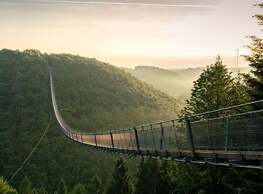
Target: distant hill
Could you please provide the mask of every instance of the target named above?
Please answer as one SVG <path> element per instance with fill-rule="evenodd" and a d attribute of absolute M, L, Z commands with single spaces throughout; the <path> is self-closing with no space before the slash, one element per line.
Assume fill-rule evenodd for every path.
<path fill-rule="evenodd" d="M 27 165 L 14 181 L 15 186 L 21 181 L 24 176 L 28 176 L 36 187 L 45 186 L 51 194 L 61 178 L 64 178 L 70 186 L 80 182 L 88 183 L 94 174 L 98 174 L 105 181 L 113 169 L 116 156 L 95 151 L 89 148 L 70 141 L 63 136 L 54 118 L 50 96 L 48 65 L 54 68 L 55 88 L 59 107 L 65 119 L 72 127 L 84 131 L 97 131 L 129 127 L 151 121 L 174 118 L 177 113 L 178 105 L 176 100 L 146 84 L 140 81 L 124 71 L 105 63 L 92 59 L 69 55 L 47 55 L 35 50 L 28 50 L 23 52 L 4 49 L 0 51 L 0 168 L 0 174 L 7 178 L 17 169 L 41 135 L 44 128 L 48 125 L 51 115 L 51 126 L 46 137 Z"/>
<path fill-rule="evenodd" d="M 200 75 L 204 68 L 200 67 L 196 68 L 176 69 L 164 69 L 156 67 L 148 66 L 138 66 L 133 69 L 129 68 L 124 68 L 125 71 L 128 72 L 137 78 L 153 86 L 157 89 L 162 91 L 174 97 L 179 100 L 184 101 L 190 96 L 191 90 L 193 83 Z M 247 73 L 249 70 L 249 68 L 238 68 L 240 69 L 233 68 L 228 69 L 236 75 L 238 71 L 242 73 Z"/>

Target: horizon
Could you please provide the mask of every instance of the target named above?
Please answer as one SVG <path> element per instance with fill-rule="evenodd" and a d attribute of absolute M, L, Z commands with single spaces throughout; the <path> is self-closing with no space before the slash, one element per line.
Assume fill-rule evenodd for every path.
<path fill-rule="evenodd" d="M 137 68 L 154 68 L 162 70 L 166 70 L 170 71 L 177 70 L 185 70 L 194 69 L 192 70 L 199 69 L 204 69 L 207 67 L 205 66 L 188 67 L 177 67 L 170 69 L 162 67 L 157 66 L 143 65 L 140 65 L 132 67 L 119 66 L 119 68 L 129 69 L 134 70 Z M 237 67 L 233 66 L 234 67 L 228 67 L 227 65 L 227 69 L 251 69 L 251 67 L 249 66 L 245 67 L 247 66 L 241 66 Z"/>
<path fill-rule="evenodd" d="M 238 63 L 239 67 L 247 67 L 248 63 L 240 56 L 249 53 L 245 47 L 249 42 L 246 35 L 255 35 L 260 36 L 260 29 L 252 16 L 259 12 L 258 8 L 254 6 L 259 0 L 243 0 L 242 2 L 235 0 L 228 1 L 224 0 L 217 0 L 213 1 L 207 0 L 166 0 L 161 3 L 155 0 L 117 1 L 58 0 L 7 0 L 1 0 L 0 5 L 0 19 L 1 27 L 0 36 L 1 48 L 16 49 L 23 50 L 27 48 L 33 48 L 48 53 L 69 53 L 97 59 L 119 67 L 154 66 L 169 69 L 206 66 L 214 62 L 217 54 L 221 55 L 225 64 L 229 67 L 235 67 L 237 63 L 237 49 L 239 49 L 240 58 Z"/>

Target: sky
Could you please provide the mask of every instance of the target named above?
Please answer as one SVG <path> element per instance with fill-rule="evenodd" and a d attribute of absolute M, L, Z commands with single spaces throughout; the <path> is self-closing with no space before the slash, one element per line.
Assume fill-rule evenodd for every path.
<path fill-rule="evenodd" d="M 176 68 L 204 66 L 213 63 L 217 54 L 221 54 L 227 66 L 237 66 L 237 49 L 239 49 L 239 55 L 248 54 L 245 47 L 249 42 L 247 35 L 254 35 L 261 36 L 260 28 L 252 16 L 263 11 L 253 5 L 260 2 L 256 0 L 137 0 L 21 0 L 0 0 L 0 48 L 17 49 L 23 50 L 31 48 L 50 53 L 69 53 L 98 59 L 118 66 L 133 67 L 139 65 L 151 65 L 169 69 Z M 246 62 L 240 56 L 238 66 L 247 66 Z"/>

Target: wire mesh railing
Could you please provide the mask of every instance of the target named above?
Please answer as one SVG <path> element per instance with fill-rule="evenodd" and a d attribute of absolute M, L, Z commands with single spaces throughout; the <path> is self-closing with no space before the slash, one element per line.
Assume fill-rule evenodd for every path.
<path fill-rule="evenodd" d="M 71 139 L 78 142 L 92 146 L 117 151 L 133 152 L 138 154 L 147 155 L 164 155 L 168 157 L 184 157 L 199 158 L 220 157 L 227 160 L 238 158 L 263 161 L 263 104 L 263 100 L 243 104 L 220 109 L 194 115 L 188 117 L 184 119 L 179 119 L 159 122 L 121 130 L 96 133 L 81 133 L 74 130 L 66 124 L 59 112 L 56 100 L 53 81 L 52 72 L 50 72 L 50 78 L 52 101 L 56 118 L 64 134 Z"/>

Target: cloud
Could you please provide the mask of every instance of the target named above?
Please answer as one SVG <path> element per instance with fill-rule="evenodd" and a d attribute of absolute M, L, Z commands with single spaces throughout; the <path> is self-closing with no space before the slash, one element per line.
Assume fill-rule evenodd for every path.
<path fill-rule="evenodd" d="M 14 3 L 32 3 L 57 4 L 67 4 L 88 5 L 94 5 L 101 6 L 105 5 L 116 6 L 136 6 L 157 7 L 179 7 L 200 8 L 213 8 L 214 4 L 210 1 L 204 0 L 198 1 L 200 2 L 194 1 L 166 1 L 162 1 L 162 4 L 158 1 L 93 1 L 73 0 L 34 0 L 36 1 L 28 0 L 19 0 L 21 1 L 15 0 L 9 0 L 5 2 Z"/>
<path fill-rule="evenodd" d="M 172 23 L 176 20 L 184 21 L 185 16 L 192 14 L 208 14 L 215 9 L 217 2 L 221 2 L 223 0 L 143 0 L 70 0 L 0 0 L 0 15 L 4 21 L 17 20 L 20 18 L 26 21 L 40 21 L 47 20 L 46 22 L 52 23 L 51 18 L 56 21 L 56 25 L 68 23 L 73 20 L 79 23 L 81 22 L 87 24 L 91 22 L 93 23 L 97 21 L 108 23 L 113 20 L 119 23 L 125 22 L 134 23 L 143 22 L 145 26 L 153 23 L 153 22 L 160 26 L 164 26 L 163 23 Z"/>

